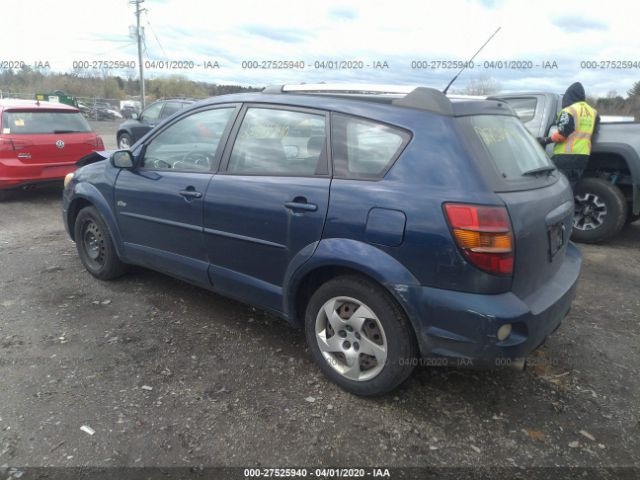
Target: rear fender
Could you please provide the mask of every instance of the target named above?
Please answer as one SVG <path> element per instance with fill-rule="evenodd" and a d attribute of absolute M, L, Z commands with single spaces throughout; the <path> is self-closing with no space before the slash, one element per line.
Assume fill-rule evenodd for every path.
<path fill-rule="evenodd" d="M 296 312 L 296 298 L 304 279 L 313 272 L 324 267 L 343 267 L 360 273 L 371 278 L 386 288 L 402 307 L 408 315 L 415 329 L 414 319 L 416 315 L 411 306 L 412 302 L 409 297 L 416 289 L 410 287 L 419 286 L 418 280 L 399 262 L 391 256 L 373 245 L 355 240 L 334 238 L 335 239 L 325 239 L 302 250 L 290 263 L 283 287 L 285 317 L 293 324 L 302 324 L 304 320 L 304 312 Z"/>
<path fill-rule="evenodd" d="M 620 143 L 606 142 L 607 143 L 594 142 L 592 150 L 592 154 L 596 154 L 605 155 L 609 153 L 617 155 L 624 160 L 631 176 L 633 189 L 632 198 L 632 208 L 634 214 L 640 214 L 640 157 L 637 151 L 630 145 Z"/>

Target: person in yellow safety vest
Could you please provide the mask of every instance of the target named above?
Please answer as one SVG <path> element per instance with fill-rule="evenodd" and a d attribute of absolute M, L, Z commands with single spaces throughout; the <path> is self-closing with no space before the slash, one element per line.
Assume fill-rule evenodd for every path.
<path fill-rule="evenodd" d="M 541 144 L 555 143 L 552 158 L 558 169 L 566 175 L 573 188 L 580 179 L 587 165 L 591 150 L 592 138 L 597 131 L 600 121 L 600 117 L 596 110 L 586 103 L 586 97 L 583 85 L 578 81 L 568 87 L 562 99 L 562 109 L 558 115 L 557 124 L 558 130 L 550 137 L 540 139 Z"/>

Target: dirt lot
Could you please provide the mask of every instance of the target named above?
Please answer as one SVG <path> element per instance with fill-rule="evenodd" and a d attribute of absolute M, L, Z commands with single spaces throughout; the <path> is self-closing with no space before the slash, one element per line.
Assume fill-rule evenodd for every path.
<path fill-rule="evenodd" d="M 573 310 L 560 329 L 532 359 L 532 366 L 525 372 L 421 368 L 395 393 L 379 399 L 364 399 L 349 395 L 324 379 L 312 363 L 302 332 L 251 308 L 147 270 L 137 269 L 116 282 L 95 281 L 82 267 L 60 221 L 60 190 L 51 189 L 26 192 L 0 205 L 0 466 L 149 466 L 154 465 L 313 466 L 640 466 L 640 222 L 626 228 L 619 238 L 607 246 L 583 246 L 584 270 Z M 80 430 L 85 424 L 96 432 L 92 435 Z"/>

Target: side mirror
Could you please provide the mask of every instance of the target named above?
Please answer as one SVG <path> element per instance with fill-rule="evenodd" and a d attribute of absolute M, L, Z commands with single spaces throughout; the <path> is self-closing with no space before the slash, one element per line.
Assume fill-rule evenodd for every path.
<path fill-rule="evenodd" d="M 137 112 L 132 112 L 131 115 L 131 119 L 135 120 L 139 120 L 140 118 L 140 117 Z"/>
<path fill-rule="evenodd" d="M 130 150 L 120 150 L 113 153 L 110 158 L 111 163 L 114 167 L 119 168 L 129 169 L 133 168 L 134 164 L 134 159 L 132 154 Z"/>

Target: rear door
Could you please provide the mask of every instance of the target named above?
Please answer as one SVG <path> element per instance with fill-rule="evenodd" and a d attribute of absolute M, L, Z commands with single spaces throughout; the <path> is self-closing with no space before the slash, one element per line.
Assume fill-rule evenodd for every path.
<path fill-rule="evenodd" d="M 203 237 L 203 200 L 214 171 L 217 167 L 231 123 L 237 111 L 237 105 L 226 105 L 196 111 L 180 118 L 159 132 L 145 144 L 135 169 L 120 171 L 116 182 L 115 199 L 117 217 L 122 237 L 129 257 L 147 266 L 202 285 L 209 285 L 207 273 L 208 263 Z"/>
<path fill-rule="evenodd" d="M 210 274 L 212 282 L 219 291 L 276 311 L 282 311 L 282 286 L 287 268 L 291 260 L 303 250 L 310 256 L 321 237 L 328 205 L 330 183 L 328 149 L 328 115 L 324 112 L 295 108 L 262 107 L 258 105 L 245 107 L 232 135 L 236 142 L 227 146 L 222 171 L 213 178 L 205 198 L 204 228 L 206 250 L 211 263 Z"/>
<path fill-rule="evenodd" d="M 549 280 L 559 269 L 563 261 L 573 222 L 573 200 L 571 190 L 565 177 L 558 172 L 535 139 L 530 135 L 519 120 L 514 117 L 494 115 L 478 115 L 459 119 L 467 129 L 470 144 L 486 178 L 509 211 L 515 238 L 515 261 L 512 290 L 522 298 L 532 293 Z"/>

